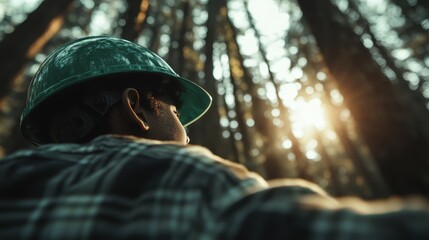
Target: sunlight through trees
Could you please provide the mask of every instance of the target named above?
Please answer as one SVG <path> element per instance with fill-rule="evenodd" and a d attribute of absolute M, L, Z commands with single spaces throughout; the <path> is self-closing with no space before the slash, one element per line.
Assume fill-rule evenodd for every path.
<path fill-rule="evenodd" d="M 25 103 L 25 90 L 37 68 L 47 55 L 60 44 L 79 37 L 104 34 L 122 37 L 139 43 L 158 53 L 181 75 L 201 85 L 211 93 L 215 102 L 207 115 L 188 129 L 192 144 L 203 145 L 225 158 L 242 163 L 267 178 L 296 177 L 316 182 L 334 195 L 357 195 L 364 198 L 379 198 L 393 194 L 428 193 L 429 183 L 426 177 L 429 166 L 428 150 L 429 142 L 429 47 L 429 6 L 424 0 L 334 0 L 330 1 L 234 0 L 103 0 L 57 1 L 58 8 L 43 8 L 50 0 L 0 0 L 0 61 L 12 63 L 16 70 L 1 66 L 0 113 L 0 157 L 19 148 L 31 147 L 19 135 L 19 114 Z M 17 32 L 32 15 L 41 14 L 44 10 L 52 13 L 42 15 L 47 27 L 40 21 L 28 23 L 33 36 L 24 41 Z M 27 49 L 20 61 L 18 51 L 12 51 L 11 45 L 16 49 Z M 16 56 L 11 62 L 9 55 Z M 42 26 L 44 31 L 36 32 Z"/>

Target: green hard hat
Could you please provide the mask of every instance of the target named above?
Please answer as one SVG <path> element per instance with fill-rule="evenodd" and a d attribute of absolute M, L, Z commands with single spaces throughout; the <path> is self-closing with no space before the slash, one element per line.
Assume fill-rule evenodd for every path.
<path fill-rule="evenodd" d="M 212 100 L 210 95 L 202 88 L 189 80 L 181 77 L 160 57 L 146 48 L 135 43 L 119 38 L 108 36 L 93 36 L 79 39 L 68 43 L 59 48 L 49 55 L 39 68 L 29 86 L 26 106 L 21 116 L 21 132 L 26 139 L 35 144 L 41 144 L 46 142 L 41 135 L 46 134 L 35 116 L 39 112 L 43 110 L 43 104 L 61 92 L 82 83 L 95 79 L 102 81 L 102 77 L 115 74 L 128 73 L 156 74 L 169 79 L 177 80 L 181 85 L 184 90 L 180 97 L 182 103 L 179 109 L 181 123 L 186 127 L 198 119 L 209 109 Z M 140 79 L 145 82 L 145 77 Z"/>

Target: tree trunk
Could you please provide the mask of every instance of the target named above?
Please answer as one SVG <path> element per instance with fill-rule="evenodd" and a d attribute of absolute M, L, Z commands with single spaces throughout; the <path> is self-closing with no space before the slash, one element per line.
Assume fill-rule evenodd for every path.
<path fill-rule="evenodd" d="M 181 6 L 183 14 L 183 17 L 178 19 L 176 15 L 173 17 L 176 23 L 172 26 L 172 39 L 177 39 L 177 45 L 170 45 L 169 58 L 169 62 L 172 66 L 175 71 L 183 77 L 186 67 L 185 58 L 185 53 L 187 46 L 188 42 L 186 40 L 186 36 L 188 31 L 192 31 L 192 22 L 191 7 L 189 1 L 184 1 Z"/>
<path fill-rule="evenodd" d="M 262 85 L 254 83 L 252 73 L 243 65 L 244 58 L 241 53 L 237 38 L 239 30 L 236 29 L 230 18 L 226 17 L 225 37 L 227 40 L 228 53 L 230 62 L 232 81 L 234 81 L 235 91 L 239 91 L 250 95 L 252 99 L 252 105 L 248 113 L 255 122 L 250 139 L 245 141 L 249 144 L 249 150 L 252 148 L 251 143 L 256 151 L 256 147 L 260 152 L 260 156 L 247 156 L 246 162 L 246 166 L 253 170 L 258 172 L 268 179 L 286 177 L 296 177 L 295 165 L 288 161 L 286 151 L 280 151 L 277 146 L 278 132 L 276 128 L 273 124 L 273 119 L 270 113 L 273 107 L 270 102 L 260 98 L 257 92 Z"/>
<path fill-rule="evenodd" d="M 21 77 L 20 73 L 21 73 L 26 65 L 45 45 L 59 30 L 61 28 L 64 17 L 74 0 L 44 0 L 36 10 L 29 14 L 26 20 L 16 27 L 14 31 L 4 37 L 0 44 L 0 99 L 2 99 L 11 91 L 11 85 Z"/>
<path fill-rule="evenodd" d="M 236 112 L 236 119 L 238 123 L 238 127 L 239 131 L 242 135 L 242 141 L 243 151 L 241 154 L 244 159 L 243 164 L 252 163 L 252 158 L 250 154 L 252 145 L 250 142 L 251 137 L 249 133 L 249 130 L 246 124 L 245 114 L 245 110 L 243 106 L 243 101 L 240 97 L 239 91 L 240 87 L 238 86 L 239 80 L 237 75 L 235 71 L 233 71 L 235 61 L 236 63 L 241 61 L 240 65 L 242 65 L 242 60 L 240 60 L 240 54 L 238 51 L 236 40 L 236 37 L 231 27 L 227 14 L 224 17 L 224 22 L 225 26 L 223 34 L 225 38 L 227 49 L 227 53 L 229 57 L 230 80 L 233 88 L 233 93 L 236 100 L 235 101 L 234 111 Z"/>
<path fill-rule="evenodd" d="M 261 41 L 261 36 L 248 9 L 248 0 L 243 2 L 246 9 L 247 20 L 249 20 L 250 28 L 254 30 L 257 39 L 258 45 L 259 50 L 263 60 L 268 67 L 269 76 L 269 80 L 273 85 L 275 89 L 278 106 L 280 113 L 281 120 L 283 121 L 283 129 L 292 143 L 292 150 L 296 158 L 298 177 L 308 180 L 312 180 L 313 178 L 308 172 L 308 160 L 304 154 L 302 150 L 298 139 L 294 135 L 290 127 L 291 123 L 289 119 L 289 112 L 287 108 L 283 104 L 281 99 L 279 95 L 279 90 L 278 85 L 275 81 L 273 72 L 271 70 L 271 65 L 266 56 L 267 55 L 264 47 Z M 283 158 L 278 161 L 285 161 L 285 159 Z"/>
<path fill-rule="evenodd" d="M 356 121 L 357 128 L 376 160 L 381 173 L 394 194 L 413 194 L 417 193 L 429 195 L 429 184 L 427 179 L 428 165 L 428 132 L 424 126 L 429 120 L 424 120 L 426 114 L 416 113 L 415 109 L 423 110 L 407 96 L 398 94 L 398 90 L 382 72 L 380 67 L 372 58 L 371 54 L 362 44 L 359 37 L 354 33 L 343 14 L 328 1 L 320 1 L 298 0 L 300 6 L 304 16 L 311 29 L 326 63 L 337 84 L 352 115 Z"/>
<path fill-rule="evenodd" d="M 122 29 L 121 37 L 128 40 L 133 41 L 137 38 L 143 28 L 146 21 L 148 12 L 150 9 L 150 0 L 127 0 L 128 5 L 127 10 L 126 17 L 125 21 L 127 21 Z"/>
<path fill-rule="evenodd" d="M 228 154 L 229 143 L 222 137 L 221 133 L 222 129 L 219 122 L 220 117 L 219 110 L 219 105 L 217 89 L 217 82 L 214 78 L 213 73 L 213 45 L 218 35 L 218 17 L 222 8 L 226 6 L 226 0 L 209 0 L 207 4 L 208 19 L 206 24 L 207 30 L 207 34 L 205 38 L 205 61 L 204 66 L 205 80 L 202 86 L 213 96 L 213 102 L 211 107 L 205 115 L 199 121 L 199 123 L 194 124 L 191 129 L 193 131 L 198 131 L 206 135 L 200 140 L 203 145 L 210 149 L 216 154 L 226 158 Z M 211 133 L 208 137 L 206 133 Z"/>

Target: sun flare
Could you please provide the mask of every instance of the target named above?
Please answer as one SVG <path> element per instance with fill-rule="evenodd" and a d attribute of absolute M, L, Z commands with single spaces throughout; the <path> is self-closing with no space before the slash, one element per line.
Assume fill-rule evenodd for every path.
<path fill-rule="evenodd" d="M 295 102 L 291 108 L 290 116 L 292 123 L 292 127 L 294 134 L 301 138 L 305 133 L 313 131 L 315 129 L 319 130 L 323 130 L 326 126 L 325 114 L 320 99 L 313 99 L 309 101 L 300 100 Z"/>

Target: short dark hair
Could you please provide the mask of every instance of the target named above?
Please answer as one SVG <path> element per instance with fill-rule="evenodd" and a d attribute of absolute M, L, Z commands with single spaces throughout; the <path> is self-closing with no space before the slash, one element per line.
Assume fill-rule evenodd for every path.
<path fill-rule="evenodd" d="M 98 135 L 108 134 L 110 130 L 107 124 L 107 118 L 112 107 L 120 103 L 122 92 L 127 88 L 134 88 L 138 90 L 140 94 L 140 105 L 148 110 L 158 114 L 160 107 L 160 97 L 167 96 L 178 109 L 182 103 L 181 99 L 182 87 L 176 80 L 157 74 L 144 74 L 135 72 L 133 73 L 120 73 L 92 79 L 83 84 L 79 85 L 61 93 L 60 96 L 55 97 L 55 101 L 61 102 L 62 108 L 53 108 L 46 114 L 50 115 L 49 120 L 49 127 L 44 129 L 50 132 L 54 131 L 56 136 L 49 136 L 51 142 L 71 142 L 80 143 L 89 141 Z M 79 93 L 79 98 L 75 97 Z"/>

